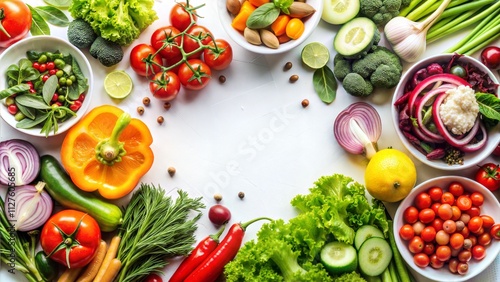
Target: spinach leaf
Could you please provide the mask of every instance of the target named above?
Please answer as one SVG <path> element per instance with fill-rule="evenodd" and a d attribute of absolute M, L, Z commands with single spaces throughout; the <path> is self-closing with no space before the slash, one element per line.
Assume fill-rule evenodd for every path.
<path fill-rule="evenodd" d="M 267 27 L 271 25 L 276 19 L 280 13 L 280 8 L 276 7 L 273 3 L 267 3 L 260 6 L 251 13 L 247 20 L 246 24 L 248 28 L 253 29 L 259 29 Z"/>
<path fill-rule="evenodd" d="M 26 107 L 16 102 L 16 104 L 20 112 L 24 114 L 23 115 L 29 119 L 35 119 L 36 115 L 36 109 L 32 108 Z"/>
<path fill-rule="evenodd" d="M 70 22 L 68 18 L 62 11 L 57 8 L 50 6 L 36 6 L 38 7 L 33 7 L 44 20 L 49 23 L 55 26 L 64 27 L 68 26 Z"/>
<path fill-rule="evenodd" d="M 43 99 L 47 105 L 50 105 L 50 103 L 57 89 L 58 85 L 58 80 L 57 76 L 53 75 L 52 74 L 45 82 L 43 86 L 42 91 Z"/>
<path fill-rule="evenodd" d="M 75 75 L 78 88 L 77 90 L 78 94 L 76 97 L 72 96 L 69 97 L 73 99 L 74 100 L 76 100 L 81 93 L 85 92 L 88 88 L 88 81 L 87 79 L 82 72 L 78 63 L 74 58 L 72 58 L 72 62 L 71 64 L 73 72 L 74 76 Z"/>
<path fill-rule="evenodd" d="M 26 94 L 22 95 L 16 96 L 16 102 L 24 106 L 34 108 L 40 110 L 48 110 L 52 109 L 51 106 L 47 105 L 43 99 L 39 96 L 32 95 L 28 94 Z"/>
<path fill-rule="evenodd" d="M 50 114 L 49 113 L 45 113 L 37 116 L 33 119 L 25 118 L 23 119 L 17 123 L 16 122 L 16 127 L 18 128 L 27 129 L 31 128 L 43 122 L 48 118 Z"/>
<path fill-rule="evenodd" d="M 47 23 L 43 17 L 30 5 L 27 4 L 32 14 L 32 24 L 30 30 L 32 36 L 43 35 L 50 35 L 50 29 Z"/>
<path fill-rule="evenodd" d="M 14 94 L 17 94 L 22 92 L 27 91 L 31 88 L 30 87 L 28 84 L 19 84 L 0 91 L 0 99 L 3 99 L 8 97 Z"/>
<path fill-rule="evenodd" d="M 316 92 L 320 98 L 324 103 L 329 104 L 335 100 L 336 96 L 336 92 L 338 85 L 336 80 L 332 71 L 327 65 L 321 68 L 314 71 L 313 78 L 313 85 Z"/>

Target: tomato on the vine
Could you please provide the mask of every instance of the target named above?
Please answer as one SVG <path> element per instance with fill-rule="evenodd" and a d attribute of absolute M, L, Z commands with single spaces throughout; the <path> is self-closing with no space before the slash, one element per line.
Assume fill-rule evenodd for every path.
<path fill-rule="evenodd" d="M 208 45 L 212 48 L 205 49 L 203 53 L 203 58 L 205 62 L 211 69 L 218 70 L 224 70 L 229 66 L 232 61 L 233 57 L 233 53 L 231 45 L 227 41 L 223 39 L 216 39 L 215 42 L 211 41 Z"/>
<path fill-rule="evenodd" d="M 9 0 L 5 1 L 0 1 L 0 26 L 2 27 L 0 30 L 0 48 L 6 48 L 23 38 L 29 31 L 31 27 L 32 21 L 32 14 L 30 10 L 27 5 L 23 1 L 17 0 Z"/>
<path fill-rule="evenodd" d="M 166 26 L 156 29 L 152 34 L 150 39 L 152 47 L 159 52 L 160 56 L 168 61 L 181 56 L 181 48 L 180 50 L 181 42 L 181 36 L 179 36 L 180 32 L 178 29 L 172 26 Z"/>
<path fill-rule="evenodd" d="M 172 8 L 169 15 L 169 19 L 171 24 L 176 28 L 181 31 L 186 30 L 191 23 L 197 21 L 196 11 L 191 5 L 187 6 L 186 2 L 177 2 Z"/>
<path fill-rule="evenodd" d="M 142 43 L 137 45 L 131 50 L 130 57 L 130 64 L 132 68 L 138 75 L 142 76 L 153 77 L 157 73 L 161 72 L 161 70 L 163 63 L 162 58 L 158 55 L 153 55 L 157 52 L 152 46 L 147 44 Z"/>
<path fill-rule="evenodd" d="M 199 25 L 192 25 L 186 32 L 184 36 L 183 47 L 184 52 L 188 54 L 191 53 L 188 57 L 189 58 L 200 58 L 204 50 L 200 50 L 193 53 L 196 50 L 200 48 L 200 43 L 203 45 L 207 45 L 213 41 L 213 36 L 209 29 L 203 26 Z"/>
<path fill-rule="evenodd" d="M 184 87 L 189 90 L 199 90 L 205 87 L 209 82 L 211 78 L 211 70 L 206 63 L 201 60 L 197 59 L 191 59 L 181 65 L 178 71 L 179 80 Z"/>
<path fill-rule="evenodd" d="M 179 77 L 174 72 L 168 71 L 166 72 L 162 72 L 155 75 L 154 79 L 149 82 L 150 90 L 154 97 L 161 100 L 166 101 L 171 101 L 176 97 L 180 90 L 180 84 Z"/>
<path fill-rule="evenodd" d="M 488 163 L 481 165 L 475 175 L 475 180 L 484 186 L 491 191 L 495 191 L 499 189 L 500 187 L 500 166 L 497 164 L 491 163 Z"/>
<path fill-rule="evenodd" d="M 71 268 L 79 268 L 88 264 L 93 258 L 100 244 L 101 238 L 101 232 L 98 223 L 89 214 L 74 210 L 62 210 L 51 217 L 45 224 L 42 229 L 40 236 L 40 243 L 45 254 L 53 260 Z"/>
<path fill-rule="evenodd" d="M 495 224 L 491 227 L 489 232 L 490 232 L 491 237 L 497 240 L 500 240 L 500 224 L 496 223 L 498 224 Z"/>

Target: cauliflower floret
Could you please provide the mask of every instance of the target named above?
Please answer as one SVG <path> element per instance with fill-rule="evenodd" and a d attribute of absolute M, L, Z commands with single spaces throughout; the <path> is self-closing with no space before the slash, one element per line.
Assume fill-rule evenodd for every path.
<path fill-rule="evenodd" d="M 474 90 L 470 87 L 461 85 L 456 88 L 450 89 L 446 92 L 448 95 L 440 106 L 439 111 L 439 115 L 447 129 L 456 135 L 461 135 L 466 133 L 473 127 L 479 112 L 479 106 L 476 99 Z"/>

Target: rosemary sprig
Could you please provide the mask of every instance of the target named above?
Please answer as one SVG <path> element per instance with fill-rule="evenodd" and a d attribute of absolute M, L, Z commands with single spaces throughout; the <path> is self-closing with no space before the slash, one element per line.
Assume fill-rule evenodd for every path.
<path fill-rule="evenodd" d="M 116 279 L 121 282 L 140 281 L 152 272 L 162 270 L 168 263 L 167 259 L 177 256 L 186 255 L 192 250 L 192 246 L 196 241 L 194 234 L 197 228 L 196 223 L 201 217 L 200 210 L 205 207 L 200 198 L 189 198 L 187 192 L 178 189 L 178 196 L 175 200 L 165 194 L 164 190 L 153 185 L 141 184 L 140 188 L 133 195 L 129 204 L 125 209 L 123 222 L 118 234 L 121 238 L 117 256 L 123 265 Z"/>

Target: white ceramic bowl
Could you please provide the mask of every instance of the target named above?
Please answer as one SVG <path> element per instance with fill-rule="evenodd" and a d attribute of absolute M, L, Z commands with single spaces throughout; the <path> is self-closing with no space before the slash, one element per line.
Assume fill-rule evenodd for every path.
<path fill-rule="evenodd" d="M 231 26 L 231 23 L 234 17 L 227 11 L 226 4 L 226 0 L 217 0 L 217 9 L 219 14 L 219 18 L 224 29 L 228 34 L 237 44 L 246 49 L 255 53 L 264 54 L 276 54 L 288 51 L 299 45 L 306 40 L 308 36 L 310 36 L 320 21 L 323 8 L 323 0 L 308 0 L 305 2 L 313 7 L 317 10 L 304 21 L 305 29 L 302 35 L 296 40 L 291 40 L 280 45 L 276 50 L 263 45 L 254 45 L 247 42 L 242 33 L 238 31 Z"/>
<path fill-rule="evenodd" d="M 472 259 L 469 262 L 469 271 L 464 275 L 454 274 L 449 271 L 447 263 L 440 269 L 435 269 L 430 266 L 423 268 L 416 266 L 413 260 L 413 256 L 408 247 L 408 242 L 401 239 L 399 235 L 399 230 L 403 224 L 403 213 L 406 208 L 412 205 L 415 197 L 420 193 L 428 190 L 429 188 L 437 186 L 447 190 L 448 185 L 453 181 L 457 181 L 461 183 L 467 192 L 471 193 L 478 190 L 484 197 L 484 203 L 481 207 L 481 214 L 487 214 L 494 218 L 496 223 L 500 223 L 500 205 L 495 195 L 486 188 L 477 182 L 465 177 L 457 176 L 442 176 L 425 181 L 414 188 L 406 198 L 402 201 L 397 209 L 394 219 L 393 230 L 394 231 L 396 244 L 402 256 L 407 263 L 413 270 L 429 279 L 436 281 L 467 281 L 480 273 L 490 265 L 497 257 L 500 252 L 500 241 L 493 239 L 491 244 L 486 247 L 486 257 L 479 261 Z"/>
<path fill-rule="evenodd" d="M 432 56 L 417 62 L 405 72 L 395 90 L 392 102 L 392 117 L 394 126 L 398 136 L 406 148 L 413 156 L 426 165 L 443 170 L 459 170 L 471 167 L 476 165 L 489 156 L 497 146 L 500 140 L 500 125 L 497 126 L 489 130 L 487 144 L 481 149 L 472 153 L 466 153 L 464 157 L 464 163 L 461 165 L 450 165 L 441 160 L 428 160 L 425 155 L 416 149 L 403 134 L 402 130 L 398 126 L 399 119 L 398 117 L 399 113 L 394 104 L 404 93 L 404 88 L 408 81 L 411 80 L 416 71 L 435 62 L 441 63 L 448 62 L 453 54 L 444 54 Z M 498 84 L 498 81 L 493 73 L 479 61 L 469 56 L 464 56 L 459 59 L 459 61 L 472 64 L 476 66 L 491 77 L 494 82 Z M 499 95 L 500 87 L 495 94 Z"/>
<path fill-rule="evenodd" d="M 26 58 L 26 52 L 30 50 L 39 51 L 58 51 L 65 54 L 71 54 L 76 59 L 83 74 L 87 78 L 89 87 L 86 92 L 86 96 L 79 110 L 77 111 L 75 116 L 59 124 L 58 131 L 54 134 L 53 129 L 48 136 L 57 135 L 66 131 L 78 121 L 85 113 L 88 109 L 90 104 L 93 84 L 93 74 L 90 63 L 82 52 L 67 41 L 57 37 L 51 36 L 31 36 L 16 43 L 4 50 L 0 56 L 0 89 L 5 89 L 9 87 L 7 85 L 6 72 L 9 66 L 13 64 L 17 64 L 21 58 Z M 29 129 L 16 128 L 17 121 L 14 118 L 7 110 L 3 99 L 0 109 L 0 114 L 4 121 L 15 129 L 28 135 L 46 137 L 45 133 L 40 133 L 41 126 L 34 127 Z"/>

